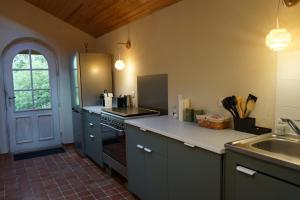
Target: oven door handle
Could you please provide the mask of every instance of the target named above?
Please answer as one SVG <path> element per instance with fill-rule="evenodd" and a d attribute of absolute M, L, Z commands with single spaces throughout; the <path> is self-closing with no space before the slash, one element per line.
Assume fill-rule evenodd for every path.
<path fill-rule="evenodd" d="M 119 133 L 123 133 L 124 131 L 125 130 L 118 129 L 112 126 L 102 123 L 100 123 L 100 125 L 110 128 L 119 132 Z"/>

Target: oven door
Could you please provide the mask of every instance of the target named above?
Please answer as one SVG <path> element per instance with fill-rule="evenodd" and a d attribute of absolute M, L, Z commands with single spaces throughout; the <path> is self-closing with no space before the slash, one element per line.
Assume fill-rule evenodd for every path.
<path fill-rule="evenodd" d="M 124 166 L 126 166 L 126 150 L 125 135 L 125 131 L 112 126 L 105 123 L 101 123 L 101 128 L 103 147 L 103 151 L 104 157 L 107 156 L 111 158 L 115 161 Z M 109 164 L 111 163 L 107 163 L 105 164 Z"/>

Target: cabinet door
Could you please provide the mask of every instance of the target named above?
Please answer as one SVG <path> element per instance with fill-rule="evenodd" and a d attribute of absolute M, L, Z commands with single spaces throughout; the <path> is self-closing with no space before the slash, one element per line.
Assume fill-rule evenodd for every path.
<path fill-rule="evenodd" d="M 84 125 L 85 145 L 85 151 L 86 155 L 94 161 L 101 166 L 103 166 L 102 151 L 102 145 L 101 130 L 99 126 L 97 126 L 89 120 L 89 116 L 88 118 L 85 114 L 84 117 Z"/>
<path fill-rule="evenodd" d="M 164 157 L 153 152 L 154 153 L 145 153 L 145 174 L 144 176 L 146 181 L 144 186 L 146 191 L 143 200 L 167 200 L 168 198 L 167 176 L 167 159 Z"/>
<path fill-rule="evenodd" d="M 211 152 L 198 148 L 194 148 L 186 146 L 183 143 L 171 140 L 168 143 L 168 175 L 169 199 L 174 200 L 202 200 L 221 200 L 221 179 L 222 177 L 221 172 L 222 168 L 221 163 L 221 156 Z"/>
<path fill-rule="evenodd" d="M 242 172 L 236 171 L 235 179 L 235 200 L 264 200 L 268 199 L 277 200 L 300 200 L 300 188 L 296 186 L 277 179 L 257 172 L 253 175 L 249 175 Z"/>
<path fill-rule="evenodd" d="M 129 191 L 133 193 L 142 199 L 145 195 L 146 191 L 147 188 L 145 187 L 146 181 L 144 174 L 145 176 L 145 153 L 143 149 L 144 147 L 145 139 L 145 135 L 140 133 L 139 129 L 135 127 L 127 125 L 126 128 L 126 139 L 127 159 L 128 181 L 128 187 Z"/>

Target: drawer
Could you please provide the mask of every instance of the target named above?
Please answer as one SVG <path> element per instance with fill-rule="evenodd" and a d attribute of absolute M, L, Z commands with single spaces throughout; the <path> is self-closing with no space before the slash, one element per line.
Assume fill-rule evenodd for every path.
<path fill-rule="evenodd" d="M 163 156 L 167 156 L 167 138 L 156 133 L 154 133 L 150 131 L 141 129 L 141 128 L 129 125 L 126 125 L 126 134 L 139 134 L 139 136 L 135 138 L 140 138 L 142 137 L 141 141 L 136 141 L 136 143 L 138 143 L 146 148 L 150 149 L 153 153 L 155 153 L 159 154 Z"/>
<path fill-rule="evenodd" d="M 101 119 L 100 115 L 99 114 L 91 113 L 87 112 L 89 111 L 85 111 L 84 114 L 84 123 L 91 123 L 95 126 L 96 126 L 100 127 Z"/>

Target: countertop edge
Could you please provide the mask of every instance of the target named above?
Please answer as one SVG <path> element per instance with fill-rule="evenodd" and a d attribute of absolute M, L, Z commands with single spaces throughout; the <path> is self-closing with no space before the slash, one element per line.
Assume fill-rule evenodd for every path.
<path fill-rule="evenodd" d="M 190 144 L 195 146 L 212 152 L 217 154 L 221 155 L 225 153 L 225 145 L 224 143 L 224 148 L 220 150 L 215 148 L 212 148 L 211 146 L 195 144 L 193 141 L 189 141 L 184 138 L 175 136 L 157 129 L 145 126 L 143 126 L 140 124 L 139 124 L 126 120 L 125 123 L 131 125 L 148 130 L 155 133 L 162 135 L 167 137 L 181 142 Z"/>

